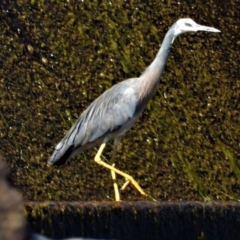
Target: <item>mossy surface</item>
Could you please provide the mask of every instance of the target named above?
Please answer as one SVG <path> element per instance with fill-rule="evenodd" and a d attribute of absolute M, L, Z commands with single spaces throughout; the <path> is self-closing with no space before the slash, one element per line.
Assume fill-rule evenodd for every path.
<path fill-rule="evenodd" d="M 121 239 L 128 240 L 137 239 L 141 240 L 150 239 L 154 240 L 161 239 L 238 239 L 239 233 L 239 216 L 240 210 L 238 202 L 163 202 L 150 202 L 146 201 L 142 202 L 81 202 L 48 202 L 48 204 L 43 204 L 38 202 L 30 203 L 26 203 L 26 208 L 27 218 L 31 226 L 34 231 L 53 238 L 63 238 L 79 236 L 94 239 Z"/>
<path fill-rule="evenodd" d="M 132 175 L 149 195 L 158 200 L 239 200 L 240 189 L 239 150 L 240 129 L 239 102 L 240 91 L 239 70 L 240 61 L 239 52 L 240 39 L 239 6 L 236 0 L 226 1 L 212 0 L 204 3 L 200 0 L 190 1 L 68 1 L 11 1 L 3 0 L 0 5 L 1 34 L 0 39 L 0 135 L 1 139 L 0 152 L 8 159 L 13 179 L 26 200 L 77 200 L 84 201 L 113 199 L 113 191 L 110 173 L 93 162 L 96 149 L 85 152 L 59 168 L 47 167 L 47 161 L 54 148 L 81 113 L 93 100 L 112 85 L 130 77 L 139 76 L 154 58 L 167 30 L 180 17 L 190 17 L 201 24 L 215 27 L 221 30 L 220 34 L 204 33 L 185 34 L 175 40 L 168 63 L 157 92 L 138 121 L 123 139 L 116 158 L 116 167 Z M 123 200 L 147 200 L 129 186 L 122 195 Z M 111 143 L 104 153 L 106 159 L 110 159 Z M 120 185 L 124 183 L 124 179 L 117 177 Z"/>

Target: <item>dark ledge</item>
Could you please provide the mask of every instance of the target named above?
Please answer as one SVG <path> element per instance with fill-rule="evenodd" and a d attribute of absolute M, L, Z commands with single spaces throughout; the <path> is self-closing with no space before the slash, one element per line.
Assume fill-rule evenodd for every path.
<path fill-rule="evenodd" d="M 240 219 L 240 204 L 237 202 L 219 202 L 215 201 L 213 202 L 26 202 L 25 205 L 27 213 L 27 219 L 34 231 L 54 238 L 71 237 L 81 236 L 81 237 L 109 239 L 169 239 L 239 239 Z"/>

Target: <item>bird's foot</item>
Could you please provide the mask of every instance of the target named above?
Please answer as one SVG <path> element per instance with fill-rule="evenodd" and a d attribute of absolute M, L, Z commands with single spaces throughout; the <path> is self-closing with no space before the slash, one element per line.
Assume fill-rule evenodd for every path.
<path fill-rule="evenodd" d="M 129 184 L 130 182 L 128 179 L 123 185 L 120 190 L 123 191 L 124 191 Z"/>
<path fill-rule="evenodd" d="M 143 190 L 137 182 L 138 181 L 135 181 L 132 177 L 128 175 L 127 179 L 126 177 L 127 180 L 121 188 L 121 191 L 124 191 L 129 184 L 130 183 L 144 196 L 148 196 Z"/>

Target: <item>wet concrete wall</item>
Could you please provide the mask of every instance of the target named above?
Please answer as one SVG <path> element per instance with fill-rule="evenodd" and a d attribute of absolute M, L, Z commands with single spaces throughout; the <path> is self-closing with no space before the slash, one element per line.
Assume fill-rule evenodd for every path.
<path fill-rule="evenodd" d="M 221 202 L 213 202 L 209 203 L 197 202 L 181 202 L 177 203 L 165 202 L 124 202 L 120 203 L 98 202 L 82 202 L 68 203 L 64 202 L 54 203 L 37 203 L 29 202 L 25 204 L 28 215 L 28 220 L 35 231 L 39 233 L 57 238 L 78 236 L 102 239 L 113 239 L 130 240 L 134 239 L 143 240 L 150 239 L 152 240 L 165 239 L 163 240 L 180 239 L 188 240 L 199 239 L 211 240 L 216 239 L 239 239 L 240 213 L 240 209 L 239 204 L 232 202 L 225 203 Z"/>
<path fill-rule="evenodd" d="M 240 189 L 239 150 L 239 111 L 239 97 L 240 93 L 239 74 L 240 57 L 239 52 L 240 27 L 239 10 L 240 6 L 236 0 L 225 1 L 213 0 L 205 2 L 199 0 L 191 1 L 60 1 L 16 1 L 2 0 L 0 4 L 1 33 L 0 38 L 0 152 L 6 156 L 10 169 L 11 177 L 26 201 L 47 201 L 44 203 L 26 203 L 27 217 L 32 226 L 37 232 L 56 237 L 69 236 L 101 237 L 121 239 L 145 239 L 149 236 L 153 239 L 172 239 L 237 239 L 239 226 L 239 206 L 233 202 L 203 203 L 193 201 L 212 200 L 239 200 Z M 106 200 L 113 200 L 112 183 L 109 172 L 96 165 L 93 161 L 96 149 L 84 153 L 74 159 L 61 168 L 49 168 L 46 163 L 55 146 L 85 108 L 99 95 L 114 84 L 131 77 L 139 76 L 154 58 L 169 27 L 180 17 L 190 17 L 201 24 L 212 26 L 221 30 L 220 34 L 199 33 L 180 36 L 174 43 L 168 63 L 156 94 L 132 130 L 128 132 L 121 145 L 117 157 L 116 166 L 134 176 L 149 195 L 159 201 L 179 201 L 175 203 L 158 202 L 109 204 Z M 128 201 L 139 200 L 147 201 L 130 187 L 122 195 L 122 199 Z M 109 159 L 111 152 L 111 143 L 104 153 L 104 158 Z M 118 178 L 119 185 L 124 184 L 124 179 Z M 49 203 L 48 201 L 65 201 L 61 203 Z M 69 201 L 81 201 L 84 203 L 73 203 Z"/>

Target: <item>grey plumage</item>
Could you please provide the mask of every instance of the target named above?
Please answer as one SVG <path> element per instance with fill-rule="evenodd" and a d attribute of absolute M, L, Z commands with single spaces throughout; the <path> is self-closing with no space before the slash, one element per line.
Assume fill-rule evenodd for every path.
<path fill-rule="evenodd" d="M 95 100 L 82 114 L 67 134 L 56 147 L 54 152 L 49 160 L 49 165 L 60 165 L 70 158 L 80 153 L 85 150 L 95 146 L 102 145 L 98 153 L 95 158 L 95 161 L 101 165 L 127 178 L 143 195 L 144 193 L 132 177 L 107 164 L 103 164 L 100 156 L 105 146 L 108 141 L 114 139 L 116 147 L 122 137 L 133 125 L 144 109 L 146 105 L 156 91 L 163 72 L 166 65 L 170 50 L 175 38 L 179 35 L 186 32 L 206 31 L 211 32 L 221 32 L 214 28 L 199 25 L 190 19 L 186 18 L 187 19 L 180 19 L 170 28 L 165 37 L 161 47 L 153 61 L 140 77 L 126 80 L 115 85 L 106 91 Z"/>
<path fill-rule="evenodd" d="M 136 79 L 130 79 L 115 85 L 106 91 L 95 100 L 81 115 L 64 138 L 57 146 L 50 160 L 50 163 L 58 165 L 64 163 L 69 158 L 85 150 L 98 145 L 105 140 L 106 141 L 110 140 L 114 136 L 124 134 L 128 129 L 124 129 L 127 123 L 129 129 L 134 124 L 133 119 L 135 113 L 139 111 L 138 107 L 135 103 L 138 98 L 138 94 L 132 87 L 132 83 Z M 128 121 L 132 121 L 132 124 Z M 114 99 L 111 97 L 114 96 Z"/>

